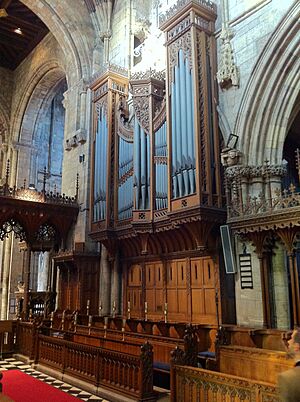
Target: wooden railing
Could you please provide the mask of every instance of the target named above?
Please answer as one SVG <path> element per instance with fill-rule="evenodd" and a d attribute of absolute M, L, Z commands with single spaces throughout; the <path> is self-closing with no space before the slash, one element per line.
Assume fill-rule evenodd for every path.
<path fill-rule="evenodd" d="M 135 398 L 139 401 L 146 400 L 153 397 L 153 357 L 152 346 L 147 343 L 140 347 L 136 347 L 136 355 L 129 353 L 118 352 L 100 347 L 95 347 L 68 341 L 39 334 L 38 339 L 37 354 L 35 363 L 45 365 L 57 370 L 61 373 L 70 375 L 97 386 L 106 387 Z M 125 345 L 122 350 L 126 349 Z"/>
<path fill-rule="evenodd" d="M 279 402 L 280 400 L 275 386 L 267 383 L 248 380 L 244 378 L 201 369 L 177 365 L 173 365 L 171 371 L 171 402 L 185 402 L 189 401 L 198 402 L 223 402 L 227 401 L 234 402 Z"/>
<path fill-rule="evenodd" d="M 47 328 L 39 327 L 33 323 L 23 322 L 18 322 L 17 327 L 17 338 L 16 351 L 26 356 L 37 364 L 41 364 L 56 370 L 62 375 L 66 374 L 94 385 L 108 388 L 116 392 L 120 392 L 134 398 L 139 401 L 153 399 L 153 353 L 152 346 L 148 343 L 140 345 L 120 340 L 107 340 L 98 338 L 98 347 L 40 334 L 44 330 L 52 332 Z M 59 335 L 66 338 L 72 338 L 72 334 L 60 331 Z M 123 353 L 125 349 L 127 353 Z"/>
<path fill-rule="evenodd" d="M 26 356 L 31 360 L 35 360 L 37 341 L 36 343 L 37 331 L 37 327 L 33 323 L 25 322 L 17 322 L 17 335 L 16 352 L 20 353 Z"/>
<path fill-rule="evenodd" d="M 2 320 L 4 321 L 0 321 L 0 350 L 1 356 L 6 355 L 10 355 L 14 352 L 16 340 L 16 324 L 14 321 L 10 320 Z"/>

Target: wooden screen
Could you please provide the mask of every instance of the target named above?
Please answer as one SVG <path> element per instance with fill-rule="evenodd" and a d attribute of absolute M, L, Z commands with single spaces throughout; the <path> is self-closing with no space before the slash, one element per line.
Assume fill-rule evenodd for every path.
<path fill-rule="evenodd" d="M 147 315 L 148 319 L 160 320 L 164 319 L 164 313 L 165 303 L 167 303 L 167 317 L 168 321 L 174 321 L 191 322 L 207 324 L 217 324 L 216 292 L 216 288 L 219 289 L 219 281 L 215 265 L 213 261 L 210 257 L 198 257 L 196 258 L 190 258 L 169 260 L 165 264 L 161 261 L 150 262 L 145 264 L 144 271 L 145 280 L 142 279 L 142 267 L 139 265 L 132 265 L 129 270 L 128 274 L 127 301 L 130 301 L 131 309 L 131 315 L 134 317 L 143 318 L 145 307 L 144 302 L 147 301 Z"/>
<path fill-rule="evenodd" d="M 184 259 L 180 260 L 175 260 L 168 262 L 167 267 L 167 293 L 168 313 L 168 317 L 170 320 L 181 321 L 185 321 L 188 315 L 188 301 L 189 297 L 187 285 L 187 268 L 188 270 L 187 261 Z"/>
<path fill-rule="evenodd" d="M 204 323 L 216 323 L 217 319 L 216 315 L 217 313 L 216 309 L 215 290 L 218 285 L 218 280 L 216 275 L 214 261 L 210 258 L 195 258 L 191 260 L 191 288 L 192 310 L 192 321 Z"/>
<path fill-rule="evenodd" d="M 164 305 L 164 268 L 162 262 L 155 262 L 153 263 L 146 264 L 145 269 L 145 275 L 146 289 L 145 291 L 146 295 L 145 300 L 148 305 L 148 318 L 157 318 L 162 319 L 163 315 Z"/>
<path fill-rule="evenodd" d="M 131 316 L 141 318 L 143 310 L 142 303 L 142 270 L 140 265 L 132 265 L 129 270 L 128 275 L 127 299 L 130 303 Z"/>

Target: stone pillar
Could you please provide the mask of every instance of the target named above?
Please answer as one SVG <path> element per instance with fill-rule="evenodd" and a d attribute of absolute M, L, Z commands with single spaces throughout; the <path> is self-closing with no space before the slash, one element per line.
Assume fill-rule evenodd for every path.
<path fill-rule="evenodd" d="M 93 74 L 94 74 L 98 71 L 99 71 L 102 65 L 103 57 L 103 44 L 100 38 L 96 38 L 95 43 L 95 45 L 93 51 Z"/>
<path fill-rule="evenodd" d="M 50 255 L 47 251 L 43 253 L 40 253 L 39 260 L 38 274 L 37 287 L 37 291 L 45 291 L 47 290 L 48 278 L 49 265 L 50 259 Z"/>
<path fill-rule="evenodd" d="M 121 282 L 120 262 L 119 255 L 117 252 L 113 262 L 112 283 L 111 301 L 110 305 L 113 306 L 114 301 L 116 306 L 116 310 L 115 312 L 116 314 L 120 314 L 121 310 Z"/>
<path fill-rule="evenodd" d="M 4 246 L 3 248 L 4 250 L 2 270 L 3 279 L 2 279 L 1 312 L 1 320 L 7 320 L 8 316 L 8 308 L 9 286 L 10 272 L 11 262 L 11 258 L 13 238 L 11 233 L 9 237 L 4 240 Z"/>
<path fill-rule="evenodd" d="M 103 315 L 109 315 L 111 310 L 111 275 L 109 263 L 108 258 L 108 253 L 106 248 L 102 244 L 101 248 L 101 252 L 100 273 L 101 282 L 100 287 L 100 295 L 102 302 L 102 309 Z"/>

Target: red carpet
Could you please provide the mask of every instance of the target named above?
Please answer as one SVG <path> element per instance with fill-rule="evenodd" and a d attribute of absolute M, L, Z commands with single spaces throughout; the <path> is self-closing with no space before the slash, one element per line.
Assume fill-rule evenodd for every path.
<path fill-rule="evenodd" d="M 74 397 L 73 396 L 51 386 L 18 370 L 9 370 L 7 371 L 3 371 L 3 377 L 2 381 L 3 394 L 7 396 L 16 402 L 78 402 L 79 399 Z"/>

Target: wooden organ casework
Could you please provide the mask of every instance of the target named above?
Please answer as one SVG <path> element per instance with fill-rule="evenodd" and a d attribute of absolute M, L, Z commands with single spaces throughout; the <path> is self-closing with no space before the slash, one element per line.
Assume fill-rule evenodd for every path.
<path fill-rule="evenodd" d="M 232 321 L 231 302 L 220 253 L 219 227 L 225 220 L 224 198 L 221 187 L 219 148 L 220 142 L 215 104 L 216 95 L 215 80 L 215 40 L 213 35 L 216 16 L 215 6 L 202 1 L 186 1 L 171 9 L 161 22 L 161 28 L 166 34 L 167 66 L 163 73 L 152 70 L 134 74 L 128 81 L 128 72 L 111 65 L 91 86 L 93 94 L 94 119 L 91 209 L 93 213 L 91 224 L 91 237 L 105 246 L 109 256 L 108 261 L 112 270 L 118 253 L 118 264 L 122 274 L 123 298 L 120 312 L 133 318 L 214 324 Z M 220 288 L 220 279 L 226 284 Z"/>

